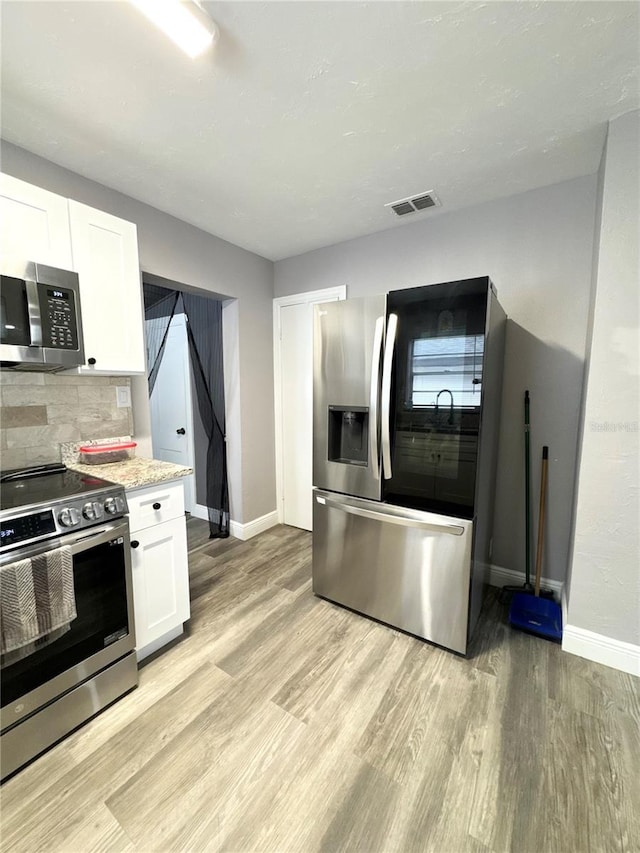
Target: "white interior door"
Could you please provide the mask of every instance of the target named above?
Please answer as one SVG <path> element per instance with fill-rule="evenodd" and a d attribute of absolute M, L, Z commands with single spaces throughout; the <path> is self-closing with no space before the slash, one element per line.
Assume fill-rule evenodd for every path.
<path fill-rule="evenodd" d="M 175 314 L 169 329 L 164 353 L 150 400 L 152 440 L 154 457 L 160 460 L 191 467 L 194 463 L 192 402 L 190 364 L 185 318 L 185 314 Z M 185 509 L 192 513 L 194 506 L 194 475 L 184 478 L 185 500 Z"/>
<path fill-rule="evenodd" d="M 346 286 L 299 294 L 274 300 L 274 335 L 277 487 L 279 520 L 283 523 L 308 530 L 312 528 L 312 417 L 313 381 L 313 304 L 346 298 Z"/>
<path fill-rule="evenodd" d="M 283 482 L 283 523 L 311 531 L 312 505 L 311 495 L 312 473 L 312 370 L 313 348 L 309 330 L 312 326 L 312 305 L 308 303 L 281 306 L 280 317 L 282 373 L 282 426 L 283 456 L 282 472 Z"/>

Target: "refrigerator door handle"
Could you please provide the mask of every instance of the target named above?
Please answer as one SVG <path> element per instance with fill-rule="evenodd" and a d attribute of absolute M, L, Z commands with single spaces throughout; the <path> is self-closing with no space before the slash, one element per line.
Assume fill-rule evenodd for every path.
<path fill-rule="evenodd" d="M 369 424 L 369 448 L 372 474 L 377 481 L 380 477 L 379 444 L 379 417 L 378 413 L 379 407 L 380 373 L 381 359 L 384 329 L 384 317 L 377 317 L 374 334 L 371 371 Z"/>
<path fill-rule="evenodd" d="M 426 530 L 431 530 L 442 533 L 460 536 L 465 533 L 465 528 L 459 525 L 432 520 L 428 521 L 417 519 L 407 516 L 396 515 L 349 504 L 343 501 L 333 500 L 325 495 L 316 495 L 316 502 L 358 516 L 403 526 Z"/>
<path fill-rule="evenodd" d="M 384 477 L 389 480 L 392 476 L 390 437 L 390 407 L 392 368 L 397 328 L 398 316 L 392 312 L 389 316 L 383 364 L 382 383 L 381 418 L 381 435 L 383 470 Z"/>

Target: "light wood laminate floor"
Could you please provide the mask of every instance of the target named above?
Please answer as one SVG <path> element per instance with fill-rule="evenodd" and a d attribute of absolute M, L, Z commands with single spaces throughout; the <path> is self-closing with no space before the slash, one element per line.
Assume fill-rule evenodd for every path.
<path fill-rule="evenodd" d="M 2 849 L 6 851 L 283 851 L 360 851 L 364 853 L 527 851 L 534 853 L 640 850 L 640 692 L 638 679 L 561 652 L 559 646 L 509 629 L 495 591 L 488 595 L 470 660 L 461 658 L 314 597 L 310 585 L 310 534 L 281 525 L 245 543 L 231 539 L 209 542 L 190 521 L 192 614 L 187 636 L 142 667 L 139 687 L 7 782 L 2 789 Z"/>

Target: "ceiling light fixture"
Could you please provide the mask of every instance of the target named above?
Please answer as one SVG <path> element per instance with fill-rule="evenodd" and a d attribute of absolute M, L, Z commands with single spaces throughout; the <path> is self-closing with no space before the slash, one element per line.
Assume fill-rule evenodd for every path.
<path fill-rule="evenodd" d="M 215 23 L 195 0 L 130 0 L 140 11 L 170 38 L 188 55 L 192 58 L 197 57 L 215 42 L 218 36 L 218 29 Z"/>

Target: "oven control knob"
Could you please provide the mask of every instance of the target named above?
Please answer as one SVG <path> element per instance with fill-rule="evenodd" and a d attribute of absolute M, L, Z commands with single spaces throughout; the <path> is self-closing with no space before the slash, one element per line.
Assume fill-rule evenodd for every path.
<path fill-rule="evenodd" d="M 103 508 L 101 504 L 97 502 L 88 502 L 83 506 L 82 513 L 85 519 L 90 520 L 99 520 L 103 514 Z"/>
<path fill-rule="evenodd" d="M 80 513 L 74 508 L 64 508 L 59 514 L 58 519 L 61 525 L 65 527 L 72 527 L 78 524 L 80 520 Z"/>
<path fill-rule="evenodd" d="M 111 515 L 115 515 L 118 510 L 117 503 L 115 498 L 111 497 L 106 499 L 104 505 L 104 509 L 107 514 Z"/>

